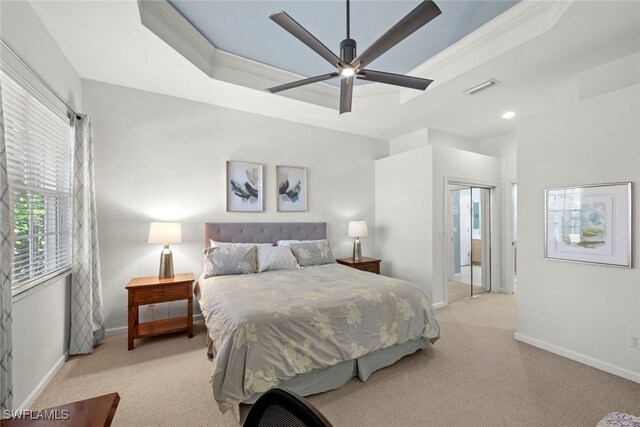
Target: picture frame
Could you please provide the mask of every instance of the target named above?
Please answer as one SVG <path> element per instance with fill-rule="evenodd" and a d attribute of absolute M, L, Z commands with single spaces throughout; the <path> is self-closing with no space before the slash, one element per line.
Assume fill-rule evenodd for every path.
<path fill-rule="evenodd" d="M 547 189 L 545 191 L 545 259 L 628 268 L 632 268 L 632 201 L 633 186 L 631 182 L 620 183 L 599 184 Z"/>
<path fill-rule="evenodd" d="M 307 211 L 308 207 L 307 202 L 308 198 L 307 175 L 307 169 L 303 167 L 276 165 L 276 186 L 277 208 L 277 212 L 300 212 Z"/>
<path fill-rule="evenodd" d="M 226 210 L 229 212 L 264 212 L 264 195 L 263 187 L 264 177 L 262 164 L 238 161 L 226 161 Z"/>

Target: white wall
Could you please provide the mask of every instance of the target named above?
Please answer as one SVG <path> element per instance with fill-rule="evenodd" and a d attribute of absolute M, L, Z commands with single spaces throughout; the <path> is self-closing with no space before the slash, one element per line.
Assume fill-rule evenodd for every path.
<path fill-rule="evenodd" d="M 390 154 L 393 155 L 423 147 L 430 145 L 446 146 L 462 150 L 476 152 L 481 152 L 478 141 L 434 128 L 424 128 L 417 131 L 395 138 L 390 141 Z"/>
<path fill-rule="evenodd" d="M 390 141 L 390 154 L 393 155 L 427 146 L 429 143 L 429 128 L 424 128 L 412 133 L 395 138 Z"/>
<path fill-rule="evenodd" d="M 376 250 L 378 255 L 386 263 L 382 273 L 408 280 L 424 288 L 430 296 L 434 305 L 445 304 L 446 275 L 445 254 L 449 251 L 445 240 L 446 216 L 449 210 L 445 196 L 446 180 L 497 186 L 492 198 L 492 208 L 498 213 L 493 216 L 492 252 L 500 254 L 500 159 L 493 157 L 440 145 L 429 145 L 401 153 L 376 161 Z M 492 271 L 501 271 L 500 255 L 492 258 Z"/>
<path fill-rule="evenodd" d="M 500 273 L 500 279 L 501 287 L 498 291 L 510 293 L 513 293 L 513 279 L 512 275 L 513 263 L 513 258 L 511 245 L 512 233 L 512 212 L 511 212 L 512 200 L 511 185 L 517 181 L 517 136 L 516 132 L 510 132 L 505 134 L 499 135 L 479 141 L 479 150 L 485 154 L 500 158 L 501 212 L 501 223 L 500 228 L 502 236 L 502 252 L 501 256 L 502 264 L 502 270 Z"/>
<path fill-rule="evenodd" d="M 13 371 L 14 397 L 14 408 L 27 407 L 33 403 L 46 384 L 64 361 L 68 353 L 70 316 L 70 276 L 56 280 L 24 298 L 14 301 L 12 309 L 13 325 L 13 354 L 14 358 Z"/>
<path fill-rule="evenodd" d="M 66 57 L 31 6 L 28 1 L 0 1 L 1 8 L 0 15 L 0 36 L 21 58 L 25 62 L 42 77 L 45 82 L 73 108 L 77 110 L 81 109 L 81 80 L 78 74 Z"/>
<path fill-rule="evenodd" d="M 559 109 L 522 120 L 518 127 L 518 185 L 519 233 L 517 331 L 516 338 L 640 383 L 640 352 L 630 348 L 631 335 L 640 336 L 640 272 L 638 268 L 640 233 L 634 235 L 634 268 L 628 269 L 545 260 L 543 255 L 544 241 L 544 188 L 597 183 L 633 181 L 636 204 L 640 193 L 640 86 L 636 85 L 570 104 Z M 640 221 L 640 211 L 635 209 L 633 222 L 636 226 Z"/>
<path fill-rule="evenodd" d="M 501 263 L 500 256 L 495 255 L 501 253 L 501 218 L 500 211 L 501 189 L 499 185 L 500 179 L 500 162 L 498 158 L 448 147 L 435 145 L 433 149 L 433 198 L 432 202 L 433 214 L 433 300 L 434 304 L 444 303 L 447 277 L 447 255 L 449 251 L 449 244 L 445 241 L 446 235 L 445 231 L 449 223 L 444 217 L 449 215 L 448 199 L 445 195 L 445 188 L 447 180 L 472 184 L 482 184 L 496 187 L 492 193 L 491 202 L 491 222 L 493 231 L 491 235 L 492 255 L 491 263 L 493 272 L 501 271 Z M 499 278 L 494 274 L 492 278 L 492 289 L 499 288 Z"/>
<path fill-rule="evenodd" d="M 434 128 L 428 128 L 428 140 L 430 145 L 444 146 L 466 151 L 479 152 L 478 141 L 473 139 L 454 134 Z"/>
<path fill-rule="evenodd" d="M 581 73 L 577 77 L 579 92 L 579 99 L 583 100 L 609 92 L 639 84 L 640 84 L 640 51 L 614 61 L 612 61 Z"/>
<path fill-rule="evenodd" d="M 172 220 L 183 222 L 183 245 L 173 245 L 175 271 L 200 274 L 203 224 L 216 221 L 239 222 L 263 221 L 267 222 L 324 221 L 328 222 L 328 238 L 337 257 L 351 256 L 352 240 L 346 236 L 347 222 L 354 219 L 365 220 L 374 226 L 374 160 L 388 155 L 388 142 L 333 131 L 93 81 L 83 81 L 83 104 L 94 122 L 96 187 L 106 325 L 107 329 L 124 328 L 127 323 L 125 286 L 132 277 L 157 274 L 160 247 L 146 244 L 150 220 Z M 225 163 L 228 159 L 264 163 L 266 208 L 264 213 L 225 213 Z M 308 167 L 309 211 L 302 213 L 276 213 L 275 168 L 276 164 Z M 362 239 L 364 255 L 374 255 L 375 235 L 373 229 L 370 236 Z M 184 310 L 184 304 L 171 303 L 172 315 Z M 158 316 L 166 316 L 166 305 L 157 309 Z"/>
<path fill-rule="evenodd" d="M 410 281 L 421 287 L 431 296 L 432 292 L 433 248 L 432 243 L 432 218 L 433 212 L 431 204 L 433 187 L 432 176 L 432 146 L 428 146 L 381 159 L 376 161 L 375 170 L 376 251 L 376 256 L 382 259 L 381 274 Z"/>
<path fill-rule="evenodd" d="M 59 366 L 67 350 L 69 338 L 69 277 L 56 280 L 13 303 L 13 354 L 14 408 L 32 404 L 36 388 L 50 371 Z M 81 98 L 81 79 L 66 58 L 27 1 L 1 1 L 0 6 L 0 37 L 60 95 L 74 108 L 79 109 Z"/>

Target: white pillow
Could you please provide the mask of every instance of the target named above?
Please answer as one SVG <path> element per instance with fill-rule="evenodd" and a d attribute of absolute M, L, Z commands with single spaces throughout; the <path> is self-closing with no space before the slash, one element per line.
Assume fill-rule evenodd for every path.
<path fill-rule="evenodd" d="M 297 261 L 290 248 L 285 246 L 258 246 L 257 249 L 258 272 L 261 272 L 273 270 L 287 270 L 300 268 Z"/>
<path fill-rule="evenodd" d="M 320 239 L 322 240 L 281 240 L 277 241 L 276 245 L 279 246 L 289 246 L 292 244 L 303 243 L 316 242 L 324 240 L 325 239 Z"/>
<path fill-rule="evenodd" d="M 273 244 L 271 243 L 238 243 L 224 242 L 220 242 L 210 239 L 210 247 L 214 247 L 233 246 L 239 247 L 260 246 L 273 246 Z"/>

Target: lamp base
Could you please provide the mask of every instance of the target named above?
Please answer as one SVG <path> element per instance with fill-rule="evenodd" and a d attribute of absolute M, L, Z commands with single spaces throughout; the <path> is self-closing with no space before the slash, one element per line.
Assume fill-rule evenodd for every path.
<path fill-rule="evenodd" d="M 358 237 L 356 237 L 354 241 L 353 253 L 353 257 L 354 261 L 362 261 L 362 256 L 361 243 Z"/>
<path fill-rule="evenodd" d="M 159 279 L 163 279 L 174 278 L 174 271 L 173 266 L 172 253 L 169 247 L 169 245 L 165 245 L 163 250 L 161 254 L 160 262 L 159 275 Z"/>

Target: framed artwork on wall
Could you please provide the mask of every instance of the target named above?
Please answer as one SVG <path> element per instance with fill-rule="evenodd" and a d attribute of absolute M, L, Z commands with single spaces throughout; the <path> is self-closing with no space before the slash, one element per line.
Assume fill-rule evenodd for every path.
<path fill-rule="evenodd" d="M 306 174 L 306 168 L 290 166 L 276 166 L 277 200 L 277 210 L 280 212 L 298 212 L 307 210 L 307 198 L 308 194 Z"/>
<path fill-rule="evenodd" d="M 226 166 L 226 203 L 227 211 L 232 212 L 262 212 L 264 209 L 263 186 L 263 166 L 259 164 L 235 161 L 227 161 Z"/>
<path fill-rule="evenodd" d="M 596 264 L 632 268 L 632 182 L 623 183 L 601 184 L 549 189 L 545 190 L 545 259 Z"/>

